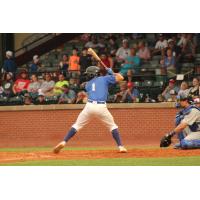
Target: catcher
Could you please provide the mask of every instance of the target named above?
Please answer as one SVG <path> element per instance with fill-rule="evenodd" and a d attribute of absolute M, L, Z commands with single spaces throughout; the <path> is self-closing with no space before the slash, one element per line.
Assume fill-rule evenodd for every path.
<path fill-rule="evenodd" d="M 161 140 L 160 143 L 160 147 L 166 147 L 170 146 L 171 142 L 173 136 L 177 134 L 179 141 L 179 143 L 175 144 L 174 148 L 177 149 L 191 149 L 200 148 L 200 109 L 194 105 L 193 106 L 193 101 L 191 97 L 186 95 L 182 95 L 179 97 L 180 103 L 180 107 L 184 108 L 176 115 L 176 128 L 172 131 L 164 136 Z"/>

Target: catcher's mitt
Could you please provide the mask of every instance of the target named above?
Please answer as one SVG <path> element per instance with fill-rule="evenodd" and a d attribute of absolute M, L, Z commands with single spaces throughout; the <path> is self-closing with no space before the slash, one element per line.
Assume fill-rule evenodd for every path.
<path fill-rule="evenodd" d="M 170 145 L 172 141 L 171 142 L 172 135 L 168 134 L 166 135 L 165 136 L 161 138 L 160 145 L 160 147 L 166 147 L 170 146 Z"/>

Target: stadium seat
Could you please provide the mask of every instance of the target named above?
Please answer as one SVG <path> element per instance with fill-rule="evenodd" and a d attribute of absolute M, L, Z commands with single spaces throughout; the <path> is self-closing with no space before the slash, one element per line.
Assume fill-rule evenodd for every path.
<path fill-rule="evenodd" d="M 156 68 L 160 67 L 159 60 L 153 60 L 149 62 L 151 63 L 150 64 L 151 68 Z"/>
<path fill-rule="evenodd" d="M 140 87 L 141 86 L 141 82 L 136 81 L 135 83 L 134 81 L 134 86 L 136 87 Z"/>
<path fill-rule="evenodd" d="M 8 99 L 8 105 L 23 105 L 23 98 L 19 96 L 15 96 L 17 97 L 12 97 Z"/>
<path fill-rule="evenodd" d="M 8 100 L 8 98 L 6 97 L 0 96 L 0 106 L 6 105 Z"/>
<path fill-rule="evenodd" d="M 46 104 L 57 104 L 59 99 L 58 96 L 48 96 L 50 97 L 45 97 L 45 100 Z"/>
<path fill-rule="evenodd" d="M 51 63 L 49 61 L 45 60 L 43 61 L 42 62 L 42 66 L 43 64 L 45 68 L 51 67 Z"/>
<path fill-rule="evenodd" d="M 142 64 L 141 66 L 141 70 L 142 68 L 146 69 L 150 67 L 152 65 L 148 63 L 149 64 Z"/>
<path fill-rule="evenodd" d="M 182 67 L 185 68 L 193 68 L 194 66 L 194 64 L 192 63 L 182 63 Z"/>
<path fill-rule="evenodd" d="M 45 70 L 47 72 L 55 72 L 59 69 L 56 67 L 46 67 Z"/>
<path fill-rule="evenodd" d="M 155 55 L 157 56 L 153 56 L 152 59 L 153 60 L 161 60 L 162 56 L 160 55 Z"/>
<path fill-rule="evenodd" d="M 200 58 L 200 53 L 196 54 L 195 53 L 195 58 Z"/>
<path fill-rule="evenodd" d="M 142 84 L 143 87 L 151 87 L 153 84 L 154 83 L 150 80 L 145 80 Z"/>
<path fill-rule="evenodd" d="M 163 87 L 164 83 L 163 81 L 155 81 L 153 84 L 154 87 Z"/>

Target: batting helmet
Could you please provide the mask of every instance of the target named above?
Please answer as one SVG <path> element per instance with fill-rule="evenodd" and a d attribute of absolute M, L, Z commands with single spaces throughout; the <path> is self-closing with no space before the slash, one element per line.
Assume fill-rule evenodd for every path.
<path fill-rule="evenodd" d="M 91 66 L 87 68 L 84 74 L 88 76 L 87 77 L 90 79 L 93 78 L 97 76 L 99 76 L 100 72 L 100 68 L 96 66 Z"/>

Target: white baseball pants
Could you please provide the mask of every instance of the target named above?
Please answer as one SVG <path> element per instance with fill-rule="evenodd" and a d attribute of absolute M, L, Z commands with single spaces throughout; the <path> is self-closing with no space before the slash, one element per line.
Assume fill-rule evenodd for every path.
<path fill-rule="evenodd" d="M 109 111 L 108 110 L 106 104 L 102 104 L 92 103 L 88 102 L 85 106 L 84 108 L 79 115 L 76 121 L 72 126 L 74 128 L 78 131 L 79 130 L 82 128 L 87 124 L 88 124 L 91 119 L 95 117 L 96 118 L 97 118 L 103 122 L 109 130 L 110 131 L 114 130 L 115 129 L 119 127 L 115 124 L 113 117 Z"/>
<path fill-rule="evenodd" d="M 200 140 L 200 132 L 199 131 L 197 132 L 192 132 L 189 127 L 186 127 L 183 132 L 185 133 L 186 137 L 183 139 L 188 140 Z"/>

